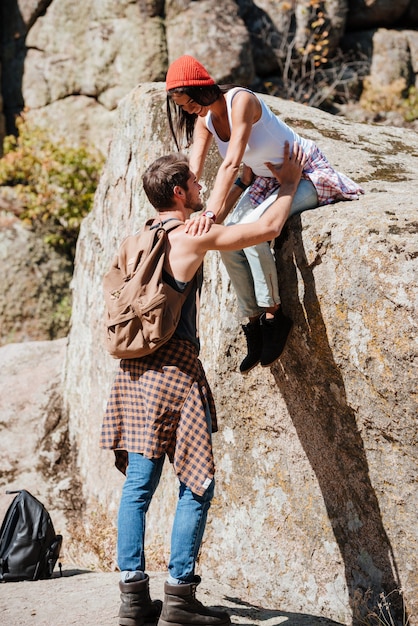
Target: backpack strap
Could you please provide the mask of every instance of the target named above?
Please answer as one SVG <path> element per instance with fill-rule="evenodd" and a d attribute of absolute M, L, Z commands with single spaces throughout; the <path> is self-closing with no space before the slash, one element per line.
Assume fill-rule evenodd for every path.
<path fill-rule="evenodd" d="M 184 222 L 176 218 L 168 218 L 168 219 L 154 224 L 154 219 L 152 218 L 147 220 L 144 226 L 144 229 L 153 230 L 160 228 L 164 230 L 168 233 L 170 232 L 179 226 L 184 224 Z M 196 275 L 187 283 L 187 285 L 183 292 L 178 292 L 184 294 L 187 299 L 190 292 L 195 281 Z M 166 227 L 167 222 L 172 222 L 168 227 Z M 170 275 L 171 279 L 175 282 L 175 278 Z"/>
<path fill-rule="evenodd" d="M 155 230 L 153 229 L 163 228 L 167 233 L 173 230 L 179 226 L 184 224 L 184 222 L 176 218 L 169 218 L 169 219 L 153 224 L 154 220 L 150 220 L 146 222 L 146 226 L 148 226 L 149 230 Z M 170 226 L 168 227 L 165 226 L 170 222 L 175 222 L 175 224 L 170 224 Z"/>

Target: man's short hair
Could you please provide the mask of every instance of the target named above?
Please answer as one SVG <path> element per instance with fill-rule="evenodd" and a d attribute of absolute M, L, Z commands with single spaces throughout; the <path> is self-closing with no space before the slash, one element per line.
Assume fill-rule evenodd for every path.
<path fill-rule="evenodd" d="M 156 210 L 171 208 L 175 205 L 173 198 L 173 191 L 175 186 L 179 186 L 187 191 L 188 180 L 190 175 L 189 162 L 187 157 L 180 153 L 173 153 L 159 158 L 150 165 L 143 174 L 142 179 L 144 190 L 150 202 Z"/>

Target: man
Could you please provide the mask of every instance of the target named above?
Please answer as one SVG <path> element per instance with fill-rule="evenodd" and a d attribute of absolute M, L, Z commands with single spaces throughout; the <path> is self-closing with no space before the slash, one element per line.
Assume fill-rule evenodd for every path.
<path fill-rule="evenodd" d="M 287 219 L 305 161 L 301 148 L 295 144 L 291 158 L 286 144 L 284 164 L 279 169 L 268 166 L 281 184 L 278 198 L 264 215 L 254 223 L 227 226 L 206 223 L 197 236 L 187 233 L 187 225 L 181 225 L 169 232 L 169 250 L 165 268 L 166 278 L 181 292 L 191 280 L 193 286 L 183 306 L 179 324 L 173 337 L 152 354 L 138 359 L 122 359 L 113 386 L 102 428 L 101 447 L 115 450 L 117 467 L 127 475 L 122 492 L 118 518 L 118 564 L 121 571 L 120 589 L 122 602 L 119 613 L 119 626 L 142 626 L 159 618 L 159 626 L 223 626 L 231 623 L 227 613 L 208 609 L 194 597 L 200 578 L 195 575 L 195 567 L 214 490 L 214 467 L 211 436 L 217 429 L 214 401 L 199 356 L 196 297 L 202 286 L 202 264 L 207 250 L 236 250 L 278 237 Z M 159 601 L 152 602 L 149 595 L 149 579 L 145 572 L 144 538 L 146 513 L 159 482 L 166 454 L 172 463 L 180 484 L 178 501 L 172 530 L 170 559 L 162 609 Z M 201 188 L 184 155 L 174 154 L 157 159 L 143 175 L 144 190 L 158 214 L 155 225 L 173 219 L 186 222 L 194 212 L 202 209 Z"/>

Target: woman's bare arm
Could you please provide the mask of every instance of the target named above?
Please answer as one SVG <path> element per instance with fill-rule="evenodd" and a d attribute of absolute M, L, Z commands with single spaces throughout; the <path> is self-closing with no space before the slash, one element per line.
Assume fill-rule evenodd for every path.
<path fill-rule="evenodd" d="M 200 180 L 204 167 L 204 165 L 213 137 L 207 128 L 203 118 L 197 118 L 193 135 L 193 141 L 190 154 L 189 163 L 190 169 L 195 175 L 198 180 Z"/>
<path fill-rule="evenodd" d="M 213 211 L 217 217 L 217 223 L 222 223 L 229 211 L 226 202 L 229 193 L 239 172 L 240 166 L 243 160 L 244 152 L 250 136 L 254 122 L 258 119 L 261 113 L 260 104 L 255 95 L 246 91 L 242 91 L 237 93 L 234 97 L 232 105 L 231 120 L 232 121 L 231 132 L 227 153 L 218 171 L 213 188 L 207 203 L 207 210 Z"/>

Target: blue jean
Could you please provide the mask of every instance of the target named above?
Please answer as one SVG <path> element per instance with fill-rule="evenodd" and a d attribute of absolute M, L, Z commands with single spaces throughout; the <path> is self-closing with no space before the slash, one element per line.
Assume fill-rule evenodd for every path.
<path fill-rule="evenodd" d="M 278 280 L 274 254 L 268 241 L 255 246 L 235 251 L 223 251 L 220 256 L 226 268 L 237 296 L 240 313 L 242 317 L 254 317 L 261 314 L 264 310 L 280 303 Z M 277 191 L 255 208 L 249 200 L 248 189 L 243 195 L 226 223 L 228 225 L 240 223 L 250 223 L 256 221 L 267 210 L 277 197 Z M 290 216 L 318 206 L 318 197 L 314 185 L 308 180 L 302 179 L 295 194 L 290 212 Z"/>
<path fill-rule="evenodd" d="M 118 517 L 118 566 L 122 572 L 145 572 L 146 565 L 145 561 L 144 544 L 147 511 L 160 480 L 165 458 L 149 459 L 138 453 L 129 453 L 129 462 L 126 479 L 122 491 Z M 206 524 L 208 511 L 214 492 L 214 479 L 203 496 L 196 495 L 180 481 L 178 501 L 171 536 L 171 551 L 168 569 L 171 583 L 178 581 L 191 582 L 194 577 L 195 564 L 201 544 Z"/>

